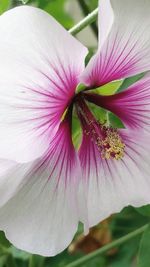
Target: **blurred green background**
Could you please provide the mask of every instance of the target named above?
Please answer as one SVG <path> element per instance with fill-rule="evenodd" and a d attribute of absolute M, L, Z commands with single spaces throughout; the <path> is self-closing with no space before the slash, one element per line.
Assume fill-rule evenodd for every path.
<path fill-rule="evenodd" d="M 112 216 L 91 230 L 88 236 L 83 236 L 82 230 L 82 225 L 80 225 L 77 233 L 72 243 L 66 250 L 57 256 L 48 258 L 30 254 L 19 250 L 12 246 L 6 239 L 3 232 L 0 232 L 0 267 L 62 267 L 91 252 L 96 250 L 118 238 L 142 226 L 150 221 L 150 205 L 142 208 L 136 209 L 132 207 L 126 207 L 121 213 Z M 150 229 L 149 227 L 144 236 L 140 235 L 118 247 L 116 247 L 106 253 L 102 256 L 98 256 L 87 263 L 79 266 L 86 267 L 150 267 Z M 70 29 L 74 25 L 90 12 L 96 8 L 98 4 L 98 0 L 30 0 L 23 2 L 38 7 L 46 11 L 57 19 L 66 29 Z M 88 61 L 97 48 L 97 23 L 95 22 L 77 35 L 76 37 L 88 47 L 90 52 L 88 57 Z M 0 14 L 13 7 L 22 4 L 22 2 L 18 0 L 11 1 L 7 0 L 0 0 Z"/>

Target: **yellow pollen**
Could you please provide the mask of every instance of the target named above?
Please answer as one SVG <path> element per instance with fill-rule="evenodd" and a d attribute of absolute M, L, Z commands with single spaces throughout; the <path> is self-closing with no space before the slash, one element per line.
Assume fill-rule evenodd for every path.
<path fill-rule="evenodd" d="M 103 127 L 104 135 L 105 136 L 104 138 L 98 137 L 96 141 L 96 146 L 97 144 L 98 149 L 100 152 L 103 159 L 114 159 L 119 160 L 123 158 L 124 156 L 125 145 L 122 140 L 122 139 L 119 134 L 117 130 L 112 128 Z"/>
<path fill-rule="evenodd" d="M 101 134 L 98 133 L 97 129 L 93 127 L 93 129 L 89 129 L 89 131 L 86 130 L 84 131 L 87 136 L 91 136 L 91 140 L 94 142 L 97 147 L 99 152 L 100 152 L 102 159 L 114 159 L 119 160 L 123 158 L 125 153 L 125 145 L 117 129 L 111 127 L 105 126 L 105 124 L 101 125 L 103 124 L 98 123 L 98 125 L 100 128 L 100 130 Z M 89 120 L 88 125 L 94 125 L 94 122 Z"/>

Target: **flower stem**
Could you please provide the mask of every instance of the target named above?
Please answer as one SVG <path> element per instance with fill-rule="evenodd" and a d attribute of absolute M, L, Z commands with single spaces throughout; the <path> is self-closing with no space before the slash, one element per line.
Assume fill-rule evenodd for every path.
<path fill-rule="evenodd" d="M 71 35 L 76 35 L 78 33 L 87 26 L 95 21 L 98 15 L 98 8 L 97 8 L 93 11 L 87 16 L 77 24 L 69 30 L 69 33 L 73 34 Z"/>
<path fill-rule="evenodd" d="M 29 263 L 28 267 L 34 267 L 34 259 L 32 254 L 29 259 Z"/>
<path fill-rule="evenodd" d="M 130 233 L 122 237 L 117 240 L 114 241 L 109 244 L 108 244 L 101 248 L 87 255 L 82 257 L 75 261 L 67 265 L 66 267 L 73 267 L 80 266 L 82 264 L 86 263 L 88 261 L 93 259 L 94 258 L 103 254 L 107 251 L 117 246 L 119 246 L 129 240 L 141 234 L 148 228 L 149 224 L 147 224 Z"/>
<path fill-rule="evenodd" d="M 89 7 L 88 6 L 84 0 L 77 0 L 82 10 L 83 15 L 86 16 L 90 13 Z M 95 20 L 92 24 L 91 22 L 91 26 L 90 24 L 92 30 L 93 30 L 94 33 L 97 39 L 98 35 L 98 30 Z"/>

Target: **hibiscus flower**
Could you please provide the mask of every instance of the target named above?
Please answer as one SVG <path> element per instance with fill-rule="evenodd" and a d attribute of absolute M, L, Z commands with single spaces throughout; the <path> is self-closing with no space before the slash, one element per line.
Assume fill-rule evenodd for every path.
<path fill-rule="evenodd" d="M 54 255 L 65 249 L 71 241 L 78 227 L 79 220 L 84 224 L 86 232 L 93 226 L 113 213 L 117 212 L 127 205 L 139 206 L 150 203 L 150 170 L 149 166 L 150 146 L 149 128 L 150 124 L 150 53 L 150 0 L 101 0 L 99 7 L 99 47 L 97 52 L 85 68 L 85 58 L 88 50 L 49 15 L 40 9 L 27 6 L 15 8 L 7 12 L 0 17 L 0 32 L 1 36 L 0 49 L 0 180 L 0 228 L 5 231 L 7 238 L 17 247 L 30 252 L 48 256 Z M 109 96 L 98 95 L 92 90 L 105 84 L 142 73 L 146 73 L 144 77 L 125 90 Z M 118 129 L 113 127 L 108 120 L 103 123 L 93 114 L 91 103 L 97 106 L 97 110 L 102 108 L 118 116 L 125 127 Z M 73 115 L 76 114 L 82 129 L 82 139 L 78 149 L 72 141 L 73 129 Z M 77 90 L 79 83 L 85 84 L 82 91 Z"/>

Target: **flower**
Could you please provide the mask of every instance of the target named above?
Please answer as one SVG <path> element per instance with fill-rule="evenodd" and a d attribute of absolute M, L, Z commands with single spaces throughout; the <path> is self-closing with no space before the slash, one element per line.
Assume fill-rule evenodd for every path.
<path fill-rule="evenodd" d="M 149 133 L 150 119 L 150 72 L 150 41 L 150 17 L 150 0 L 128 0 L 124 1 L 116 0 L 101 0 L 99 8 L 100 15 L 99 24 L 100 39 L 98 50 L 85 69 L 84 60 L 88 50 L 67 32 L 50 16 L 40 9 L 26 6 L 13 9 L 0 16 L 0 33 L 2 37 L 0 44 L 0 128 L 0 156 L 1 160 L 0 189 L 0 228 L 5 231 L 7 238 L 16 246 L 27 251 L 47 256 L 54 255 L 65 249 L 72 239 L 77 229 L 79 220 L 84 223 L 86 232 L 91 227 L 111 214 L 119 211 L 125 206 L 130 205 L 139 206 L 150 203 Z M 96 95 L 92 89 L 116 80 L 132 76 L 143 72 L 147 72 L 143 78 L 132 85 L 125 91 L 108 96 Z M 116 129 L 106 123 L 99 122 L 90 108 L 90 102 L 117 115 L 123 123 L 126 128 Z M 75 149 L 72 140 L 72 112 L 76 112 L 82 128 L 82 140 L 79 150 Z M 85 90 L 76 93 L 77 85 L 82 82 L 85 86 Z"/>

